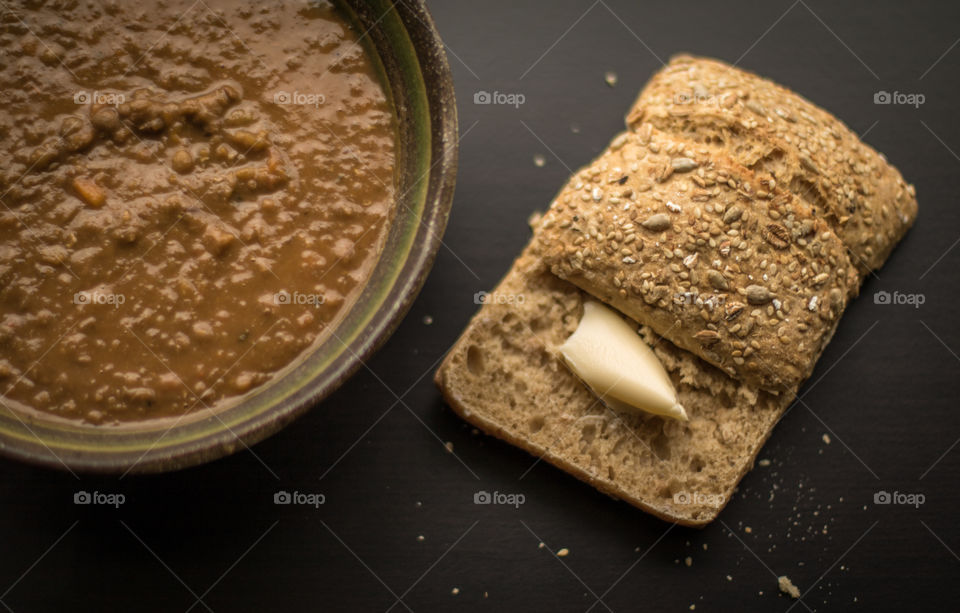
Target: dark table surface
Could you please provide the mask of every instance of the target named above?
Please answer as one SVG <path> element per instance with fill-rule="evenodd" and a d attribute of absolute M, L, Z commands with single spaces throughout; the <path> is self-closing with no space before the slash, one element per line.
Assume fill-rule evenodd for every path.
<path fill-rule="evenodd" d="M 952 182 L 960 170 L 959 4 L 933 1 L 835 3 L 822 0 L 711 2 L 435 0 L 431 9 L 447 44 L 459 98 L 462 141 L 458 185 L 452 218 L 431 276 L 404 323 L 381 351 L 342 389 L 291 426 L 247 452 L 179 473 L 144 477 L 78 477 L 4 461 L 0 465 L 0 600 L 7 610 L 345 610 L 584 611 L 595 610 L 706 611 L 956 611 L 954 581 L 960 580 L 960 511 L 957 395 L 960 378 L 960 327 L 957 322 L 960 209 Z M 473 431 L 445 407 L 431 380 L 436 365 L 476 310 L 473 295 L 496 284 L 528 238 L 527 215 L 546 206 L 571 172 L 594 157 L 623 125 L 623 116 L 642 85 L 667 57 L 682 50 L 722 58 L 784 83 L 831 111 L 890 159 L 916 187 L 922 211 L 915 227 L 850 308 L 798 404 L 783 419 L 759 457 L 771 461 L 749 473 L 720 519 L 702 531 L 674 527 L 589 488 L 519 450 Z M 124 495 L 120 508 L 73 505 L 79 490 Z M 475 491 L 524 494 L 521 507 L 474 505 Z M 323 506 L 274 505 L 279 490 L 324 494 Z M 523 94 L 520 107 L 473 104 L 480 91 Z M 925 96 L 922 106 L 875 105 L 880 90 Z M 875 303 L 879 291 L 923 297 L 920 306 Z M 804 594 L 798 603 L 778 593 L 778 575 L 788 575 Z M 892 505 L 874 504 L 880 491 L 899 494 Z M 604 81 L 608 70 L 619 77 L 613 88 Z"/>

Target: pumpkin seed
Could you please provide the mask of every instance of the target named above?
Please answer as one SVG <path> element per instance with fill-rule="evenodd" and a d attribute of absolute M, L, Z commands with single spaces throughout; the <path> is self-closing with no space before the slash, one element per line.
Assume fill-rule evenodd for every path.
<path fill-rule="evenodd" d="M 771 301 L 773 297 L 770 291 L 766 287 L 758 285 L 751 285 L 746 288 L 746 293 L 747 299 L 750 304 L 757 305 L 765 304 Z"/>
<path fill-rule="evenodd" d="M 707 272 L 707 278 L 711 286 L 719 290 L 727 290 L 729 286 L 727 279 L 718 271 L 710 268 Z"/>

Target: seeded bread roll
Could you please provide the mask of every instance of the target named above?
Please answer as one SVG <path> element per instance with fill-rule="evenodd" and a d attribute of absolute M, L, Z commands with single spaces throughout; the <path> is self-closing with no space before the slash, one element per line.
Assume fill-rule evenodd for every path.
<path fill-rule="evenodd" d="M 650 80 L 628 116 L 628 125 L 637 129 L 646 122 L 676 137 L 707 144 L 712 151 L 723 154 L 755 172 L 759 180 L 758 190 L 775 185 L 791 192 L 814 209 L 843 241 L 862 276 L 880 267 L 914 221 L 918 210 L 913 186 L 906 184 L 899 172 L 839 120 L 793 92 L 770 81 L 718 61 L 687 56 L 676 57 Z"/>
<path fill-rule="evenodd" d="M 674 139 L 646 124 L 634 131 L 620 134 L 597 160 L 574 175 L 555 200 L 536 231 L 538 253 L 554 274 L 573 283 L 686 350 L 752 386 L 777 392 L 794 388 L 810 374 L 859 280 L 841 241 L 810 208 L 780 188 L 763 189 L 751 171 L 709 151 L 708 147 Z"/>
<path fill-rule="evenodd" d="M 794 394 L 772 395 L 733 380 L 720 371 L 643 329 L 644 337 L 666 368 L 690 417 L 689 423 L 649 415 L 619 414 L 605 407 L 564 365 L 556 350 L 580 323 L 584 293 L 554 276 L 528 247 L 473 320 L 437 370 L 435 380 L 449 405 L 470 423 L 553 464 L 605 492 L 666 520 L 699 527 L 712 521 L 731 497 L 739 480 L 752 466 L 755 457 Z"/>

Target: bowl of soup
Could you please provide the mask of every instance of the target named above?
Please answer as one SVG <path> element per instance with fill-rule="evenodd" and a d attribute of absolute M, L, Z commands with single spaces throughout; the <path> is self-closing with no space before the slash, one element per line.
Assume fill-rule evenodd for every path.
<path fill-rule="evenodd" d="M 6 143 L 0 161 L 0 454 L 70 471 L 158 472 L 204 462 L 249 446 L 281 428 L 336 389 L 395 329 L 420 289 L 440 245 L 452 199 L 457 157 L 457 122 L 452 81 L 441 41 L 423 3 L 382 0 L 253 2 L 171 0 L 160 5 L 79 3 L 57 10 L 41 6 L 10 9 L 0 24 L 1 135 Z"/>

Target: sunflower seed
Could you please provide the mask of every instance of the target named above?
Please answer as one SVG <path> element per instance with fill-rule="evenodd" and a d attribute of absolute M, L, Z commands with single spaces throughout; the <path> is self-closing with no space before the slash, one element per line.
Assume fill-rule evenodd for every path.
<path fill-rule="evenodd" d="M 667 165 L 665 164 L 659 174 L 658 178 L 658 182 L 662 183 L 666 181 L 673 174 L 674 170 L 672 165 Z"/>
<path fill-rule="evenodd" d="M 761 305 L 770 302 L 773 296 L 766 287 L 758 285 L 751 285 L 746 288 L 747 299 L 750 304 L 757 305 Z"/>
<path fill-rule="evenodd" d="M 651 216 L 640 224 L 649 231 L 658 232 L 666 230 L 671 226 L 670 218 L 665 214 L 659 213 Z"/>
<path fill-rule="evenodd" d="M 708 330 L 702 330 L 697 332 L 694 336 L 699 342 L 706 345 L 710 345 L 715 343 L 720 340 L 720 336 L 716 331 Z"/>
<path fill-rule="evenodd" d="M 816 174 L 820 174 L 819 170 L 810 157 L 806 155 L 801 155 L 800 158 L 801 165 L 807 170 Z"/>
<path fill-rule="evenodd" d="M 742 217 L 743 211 L 742 207 L 738 205 L 734 205 L 727 210 L 724 214 L 722 219 L 725 224 L 729 224 L 733 223 L 737 221 Z"/>
<path fill-rule="evenodd" d="M 834 287 L 830 290 L 829 294 L 829 298 L 834 309 L 839 309 L 843 307 L 843 294 L 839 288 Z"/>
<path fill-rule="evenodd" d="M 647 145 L 650 141 L 652 134 L 653 125 L 650 123 L 644 123 L 637 132 L 640 144 L 643 145 Z"/>
<path fill-rule="evenodd" d="M 690 158 L 683 157 L 673 158 L 671 163 L 674 171 L 679 172 L 688 172 L 697 168 L 699 165 L 696 161 Z"/>
<path fill-rule="evenodd" d="M 765 117 L 767 116 L 767 113 L 763 106 L 758 103 L 751 101 L 746 101 L 745 104 L 746 108 L 759 115 Z"/>

